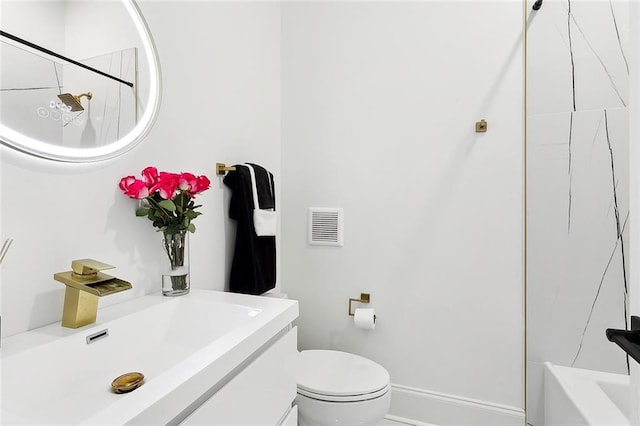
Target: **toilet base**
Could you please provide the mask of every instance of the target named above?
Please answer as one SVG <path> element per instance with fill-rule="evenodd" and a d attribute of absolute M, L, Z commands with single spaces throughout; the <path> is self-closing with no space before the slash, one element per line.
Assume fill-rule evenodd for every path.
<path fill-rule="evenodd" d="M 350 402 L 329 402 L 317 400 L 303 395 L 297 394 L 295 402 L 298 406 L 298 420 L 299 426 L 345 426 L 374 425 L 381 421 L 388 412 L 391 401 L 391 390 L 375 399 L 362 401 Z"/>

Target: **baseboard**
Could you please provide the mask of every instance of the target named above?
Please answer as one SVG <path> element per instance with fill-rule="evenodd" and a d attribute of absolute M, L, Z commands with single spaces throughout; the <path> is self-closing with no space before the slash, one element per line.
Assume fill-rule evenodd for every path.
<path fill-rule="evenodd" d="M 429 424 L 441 426 L 479 426 L 483 425 L 492 426 L 523 426 L 525 422 L 525 415 L 523 409 L 466 398 L 398 385 L 392 385 L 392 400 L 388 418 L 391 419 L 396 418 L 410 424 Z"/>
<path fill-rule="evenodd" d="M 437 426 L 439 425 L 435 425 L 418 421 L 416 420 L 415 420 L 389 414 L 385 416 L 385 419 L 390 420 L 396 423 L 413 426 Z"/>

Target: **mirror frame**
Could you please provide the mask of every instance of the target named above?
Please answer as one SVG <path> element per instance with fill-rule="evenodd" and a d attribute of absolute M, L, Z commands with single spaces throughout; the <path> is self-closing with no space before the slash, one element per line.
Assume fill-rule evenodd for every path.
<path fill-rule="evenodd" d="M 123 154 L 138 145 L 146 136 L 154 125 L 159 112 L 161 101 L 161 71 L 158 53 L 151 33 L 146 21 L 135 0 L 121 0 L 123 5 L 129 14 L 140 36 L 150 75 L 149 90 L 149 100 L 142 115 L 132 130 L 115 142 L 100 147 L 90 148 L 73 148 L 57 146 L 32 138 L 4 125 L 0 121 L 0 142 L 4 145 L 35 156 L 56 161 L 81 163 L 102 161 L 116 157 Z"/>

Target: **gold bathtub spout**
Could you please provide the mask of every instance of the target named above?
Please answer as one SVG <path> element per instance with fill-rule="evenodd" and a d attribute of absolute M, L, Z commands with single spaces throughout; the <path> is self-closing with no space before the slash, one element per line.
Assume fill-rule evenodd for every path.
<path fill-rule="evenodd" d="M 97 317 L 98 298 L 104 296 L 131 289 L 132 285 L 128 282 L 100 272 L 102 270 L 115 268 L 113 266 L 91 259 L 72 260 L 72 270 L 54 274 L 54 279 L 66 285 L 63 311 L 62 326 L 70 328 L 78 328 L 95 322 Z"/>

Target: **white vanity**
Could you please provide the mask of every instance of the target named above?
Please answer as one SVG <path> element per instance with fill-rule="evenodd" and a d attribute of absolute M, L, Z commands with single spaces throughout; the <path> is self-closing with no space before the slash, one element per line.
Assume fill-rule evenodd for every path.
<path fill-rule="evenodd" d="M 239 424 L 296 425 L 296 412 L 291 408 L 296 392 L 295 366 L 297 358 L 296 329 L 290 325 L 298 315 L 297 301 L 193 289 L 189 295 L 173 298 L 150 295 L 99 310 L 97 323 L 78 329 L 64 329 L 57 323 L 2 339 L 2 424 L 145 424 L 226 425 Z M 111 380 L 128 371 L 144 373 L 145 383 L 133 392 L 118 394 L 111 391 Z"/>

